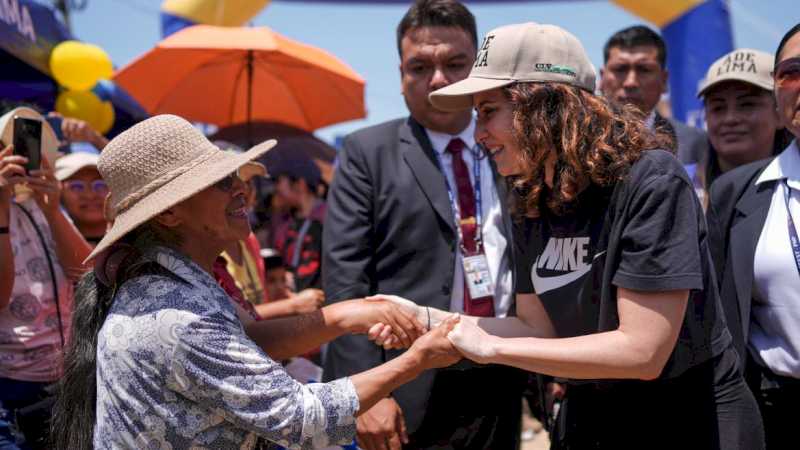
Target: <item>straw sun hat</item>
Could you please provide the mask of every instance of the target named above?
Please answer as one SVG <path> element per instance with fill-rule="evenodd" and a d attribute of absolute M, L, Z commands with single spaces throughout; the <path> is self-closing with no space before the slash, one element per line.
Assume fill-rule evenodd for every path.
<path fill-rule="evenodd" d="M 139 123 L 114 138 L 104 149 L 99 159 L 98 169 L 109 186 L 110 194 L 106 201 L 107 218 L 113 221 L 112 227 L 86 260 L 93 258 L 138 226 L 178 203 L 211 186 L 250 161 L 262 155 L 277 144 L 276 140 L 268 140 L 238 155 L 220 150 L 186 120 L 174 115 L 159 115 Z"/>

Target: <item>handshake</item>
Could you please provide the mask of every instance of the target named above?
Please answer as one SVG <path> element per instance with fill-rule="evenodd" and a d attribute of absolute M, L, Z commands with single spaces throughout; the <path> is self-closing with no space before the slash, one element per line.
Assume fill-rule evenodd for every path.
<path fill-rule="evenodd" d="M 361 304 L 360 312 L 353 314 L 353 319 L 369 326 L 356 327 L 353 331 L 366 334 L 371 341 L 387 350 L 408 348 L 410 355 L 416 358 L 420 366 L 426 369 L 447 367 L 464 358 L 480 363 L 487 363 L 493 354 L 491 347 L 492 337 L 479 327 L 472 318 L 432 308 L 422 306 L 398 296 L 388 295 L 376 295 L 366 298 Z"/>

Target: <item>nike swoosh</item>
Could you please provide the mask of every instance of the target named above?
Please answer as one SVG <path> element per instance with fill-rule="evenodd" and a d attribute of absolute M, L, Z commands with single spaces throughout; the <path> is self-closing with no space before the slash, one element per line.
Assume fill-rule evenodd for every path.
<path fill-rule="evenodd" d="M 560 288 L 580 278 L 591 270 L 594 260 L 606 253 L 605 249 L 593 256 L 592 262 L 581 269 L 561 275 L 552 277 L 540 277 L 537 272 L 537 268 L 539 259 L 538 256 L 531 270 L 531 278 L 535 291 L 539 295 L 552 290 Z"/>

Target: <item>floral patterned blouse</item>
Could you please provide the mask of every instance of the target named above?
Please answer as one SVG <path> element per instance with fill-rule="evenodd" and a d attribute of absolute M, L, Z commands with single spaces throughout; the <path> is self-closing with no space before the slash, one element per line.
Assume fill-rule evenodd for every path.
<path fill-rule="evenodd" d="M 346 378 L 323 384 L 302 385 L 291 377 L 246 336 L 230 300 L 210 275 L 184 256 L 170 249 L 161 247 L 149 251 L 143 256 L 166 268 L 174 276 L 144 275 L 127 281 L 119 287 L 109 314 L 99 333 L 97 352 L 97 407 L 94 443 L 96 449 L 127 448 L 168 449 L 189 448 L 252 448 L 258 436 L 289 449 L 308 449 L 352 442 L 359 403 L 353 384 Z"/>

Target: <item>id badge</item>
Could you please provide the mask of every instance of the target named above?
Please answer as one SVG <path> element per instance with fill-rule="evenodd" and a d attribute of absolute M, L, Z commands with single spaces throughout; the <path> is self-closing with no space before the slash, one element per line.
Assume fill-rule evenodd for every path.
<path fill-rule="evenodd" d="M 465 257 L 463 258 L 464 272 L 466 283 L 469 290 L 470 298 L 477 299 L 494 295 L 494 286 L 492 281 L 487 258 L 485 254 L 482 253 L 477 255 Z"/>

